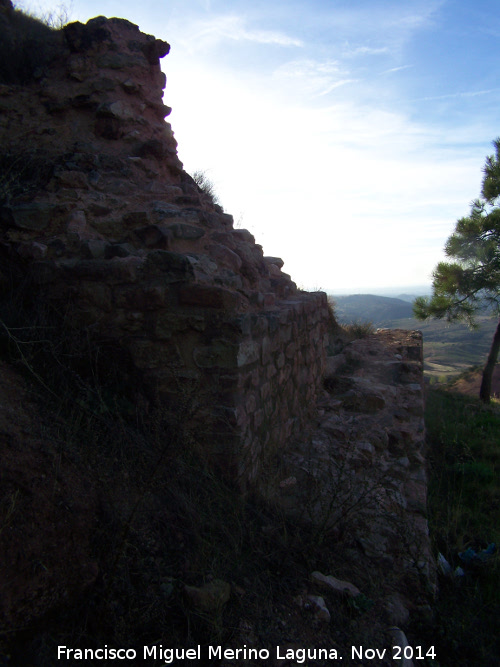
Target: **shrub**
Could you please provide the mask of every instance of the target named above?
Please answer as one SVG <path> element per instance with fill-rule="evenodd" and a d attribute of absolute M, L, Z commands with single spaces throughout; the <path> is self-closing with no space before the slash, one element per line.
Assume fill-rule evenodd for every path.
<path fill-rule="evenodd" d="M 214 205 L 220 205 L 220 201 L 215 191 L 215 187 L 212 181 L 207 177 L 206 172 L 201 170 L 198 170 L 193 173 L 192 177 L 194 181 L 199 188 L 210 200 Z"/>
<path fill-rule="evenodd" d="M 349 324 L 345 325 L 342 327 L 345 331 L 353 340 L 357 339 L 366 338 L 374 333 L 374 327 L 372 322 L 366 321 L 356 320 Z"/>
<path fill-rule="evenodd" d="M 60 55 L 64 48 L 62 31 L 54 29 L 51 24 L 57 23 L 56 15 L 52 13 L 45 16 L 45 21 L 16 9 L 0 14 L 0 83 L 15 85 L 25 84 L 43 75 L 44 68 Z"/>
<path fill-rule="evenodd" d="M 343 349 L 346 344 L 356 339 L 365 338 L 374 333 L 374 327 L 372 322 L 356 320 L 348 324 L 338 322 L 336 316 L 336 302 L 330 295 L 328 298 L 328 329 L 329 339 L 328 354 L 336 354 Z"/>

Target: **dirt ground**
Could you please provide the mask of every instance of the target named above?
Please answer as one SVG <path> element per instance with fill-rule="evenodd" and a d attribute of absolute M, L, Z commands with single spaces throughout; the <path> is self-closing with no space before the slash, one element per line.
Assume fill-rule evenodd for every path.
<path fill-rule="evenodd" d="M 482 376 L 482 370 L 474 370 L 459 379 L 451 385 L 450 390 L 459 393 L 470 396 L 479 396 L 479 393 Z M 494 371 L 492 382 L 492 396 L 495 398 L 500 398 L 500 364 L 497 364 Z"/>

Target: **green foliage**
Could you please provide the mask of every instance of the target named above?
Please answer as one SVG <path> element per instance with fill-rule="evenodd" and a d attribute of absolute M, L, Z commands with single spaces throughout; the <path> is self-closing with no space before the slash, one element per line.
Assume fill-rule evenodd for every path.
<path fill-rule="evenodd" d="M 445 254 L 455 261 L 439 263 L 433 273 L 433 294 L 431 298 L 419 297 L 414 303 L 414 314 L 417 319 L 425 319 L 429 317 L 445 318 L 449 321 L 464 320 L 471 326 L 475 325 L 474 315 L 487 304 L 496 313 L 500 313 L 500 210 L 496 201 L 500 194 L 500 138 L 494 141 L 496 153 L 486 159 L 482 189 L 482 199 L 473 201 L 469 215 L 458 220 L 454 232 L 448 239 L 445 245 Z"/>
<path fill-rule="evenodd" d="M 479 400 L 439 390 L 428 391 L 425 417 L 430 466 L 429 495 L 429 525 L 435 553 L 441 552 L 454 570 L 459 565 L 465 572 L 465 577 L 442 577 L 435 609 L 435 619 L 428 629 L 429 639 L 435 646 L 440 665 L 463 667 L 473 664 L 488 666 L 498 665 L 500 648 L 497 627 L 500 610 L 500 560 L 498 552 L 487 562 L 477 565 L 464 563 L 458 555 L 470 547 L 477 552 L 493 542 L 500 544 L 500 489 L 498 483 L 498 475 L 500 468 L 500 451 L 498 447 L 498 434 L 500 430 L 500 412 L 497 407 L 484 406 Z"/>
<path fill-rule="evenodd" d="M 456 224 L 455 231 L 446 242 L 445 249 L 447 256 L 455 260 L 451 262 L 440 262 L 433 273 L 433 294 L 431 298 L 419 297 L 414 304 L 414 314 L 417 319 L 425 319 L 430 317 L 445 318 L 451 322 L 459 320 L 465 321 L 472 328 L 476 326 L 475 315 L 486 306 L 493 312 L 500 316 L 500 209 L 497 205 L 497 200 L 500 193 L 500 138 L 494 142 L 496 153 L 486 159 L 482 189 L 482 198 L 473 202 L 469 216 L 460 219 Z M 489 356 L 484 369 L 480 393 L 481 398 L 485 403 L 490 401 L 492 375 L 500 347 L 500 323 L 495 334 Z"/>
<path fill-rule="evenodd" d="M 500 151 L 500 137 L 493 142 L 497 156 L 490 156 L 486 159 L 486 163 L 484 168 L 483 191 L 483 195 L 488 201 L 492 201 L 500 196 L 500 162 L 498 158 Z"/>
<path fill-rule="evenodd" d="M 444 392 L 430 392 L 427 404 L 426 423 L 428 438 L 431 444 L 432 466 L 435 477 L 439 473 L 439 480 L 434 477 L 430 492 L 445 495 L 448 501 L 432 518 L 440 535 L 439 549 L 447 556 L 471 546 L 492 541 L 500 542 L 500 489 L 497 481 L 500 470 L 500 451 L 498 447 L 498 434 L 500 430 L 500 413 L 497 408 L 484 408 L 477 400 Z"/>

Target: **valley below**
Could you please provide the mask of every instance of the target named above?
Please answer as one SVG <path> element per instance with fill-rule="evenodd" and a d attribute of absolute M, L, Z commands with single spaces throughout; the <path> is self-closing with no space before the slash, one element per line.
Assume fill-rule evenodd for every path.
<path fill-rule="evenodd" d="M 353 295 L 349 296 L 334 296 L 335 314 L 340 323 L 345 324 L 370 322 L 376 328 L 419 330 L 423 332 L 424 350 L 424 374 L 429 382 L 447 382 L 474 366 L 484 366 L 498 321 L 496 317 L 482 315 L 477 317 L 478 329 L 472 330 L 464 323 L 450 323 L 439 320 L 419 321 L 412 317 L 412 296 L 406 295 L 402 298 L 396 298 L 373 295 Z"/>

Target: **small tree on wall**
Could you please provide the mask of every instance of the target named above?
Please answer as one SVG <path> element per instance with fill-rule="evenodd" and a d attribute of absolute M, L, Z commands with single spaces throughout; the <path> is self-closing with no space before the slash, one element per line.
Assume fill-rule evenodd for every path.
<path fill-rule="evenodd" d="M 413 306 L 415 317 L 419 319 L 436 318 L 445 318 L 449 321 L 466 321 L 472 328 L 477 327 L 475 316 L 487 307 L 500 317 L 500 137 L 493 142 L 495 154 L 486 158 L 480 199 L 473 201 L 469 215 L 458 220 L 454 232 L 448 239 L 445 245 L 445 254 L 454 261 L 439 263 L 433 273 L 433 293 L 431 298 L 420 297 L 416 299 Z M 499 322 L 483 372 L 479 398 L 486 403 L 490 402 L 492 378 L 500 347 L 500 320 Z"/>

